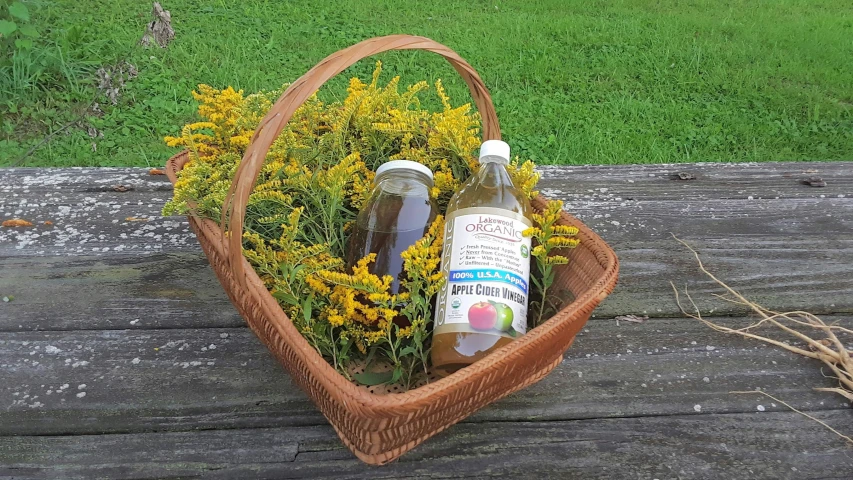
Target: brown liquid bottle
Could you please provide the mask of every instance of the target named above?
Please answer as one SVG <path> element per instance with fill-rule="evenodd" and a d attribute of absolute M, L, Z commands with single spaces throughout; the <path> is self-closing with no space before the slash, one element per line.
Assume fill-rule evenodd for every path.
<path fill-rule="evenodd" d="M 370 196 L 357 216 L 355 228 L 350 238 L 347 251 L 347 266 L 351 267 L 368 254 L 375 253 L 377 257 L 367 270 L 379 276 L 390 275 L 394 278 L 389 293 L 399 294 L 401 281 L 406 278 L 400 254 L 424 236 L 437 215 L 437 206 L 429 195 L 429 190 L 433 185 L 433 175 L 429 168 L 416 162 L 403 160 L 385 162 L 377 170 Z"/>
<path fill-rule="evenodd" d="M 483 142 L 480 152 L 480 167 L 451 199 L 447 209 L 444 245 L 441 268 L 448 280 L 438 296 L 431 351 L 433 371 L 442 376 L 448 375 L 488 355 L 526 332 L 531 240 L 522 236 L 521 232 L 532 225 L 530 203 L 525 194 L 514 186 L 506 168 L 509 160 L 509 145 L 497 139 Z"/>

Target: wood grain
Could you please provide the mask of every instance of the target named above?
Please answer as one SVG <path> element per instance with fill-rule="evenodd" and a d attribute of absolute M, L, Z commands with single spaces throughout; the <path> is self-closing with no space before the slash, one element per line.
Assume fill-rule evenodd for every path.
<path fill-rule="evenodd" d="M 165 177 L 149 175 L 147 169 L 0 169 L 0 219 L 22 217 L 37 224 L 29 229 L 0 228 L 0 296 L 15 296 L 0 308 L 0 478 L 369 478 L 525 476 L 539 478 L 848 478 L 853 464 L 853 451 L 824 428 L 763 397 L 728 393 L 760 388 L 853 434 L 849 404 L 832 394 L 815 392 L 813 387 L 834 386 L 817 363 L 760 343 L 718 333 L 679 314 L 668 281 L 688 287 L 704 313 L 731 327 L 749 324 L 746 309 L 709 299 L 722 290 L 701 275 L 690 253 L 670 237 L 671 232 L 695 245 L 712 271 L 754 300 L 776 309 L 805 309 L 852 328 L 853 296 L 853 163 L 800 163 L 544 167 L 541 188 L 544 194 L 565 200 L 567 209 L 603 236 L 616 250 L 621 262 L 620 286 L 600 306 L 558 368 L 544 380 L 481 411 L 381 470 L 362 465 L 342 446 L 324 419 L 244 325 L 226 298 L 182 217 L 162 218 L 159 213 L 172 191 Z M 627 314 L 650 315 L 644 323 L 617 322 L 613 317 Z M 821 176 L 828 186 L 815 189 L 799 182 L 807 176 Z M 695 180 L 674 180 L 677 172 L 691 173 Z"/>
<path fill-rule="evenodd" d="M 135 431 L 288 426 L 325 423 L 319 413 L 249 330 L 242 328 L 200 329 L 25 332 L 4 334 L 0 342 L 0 364 L 5 378 L 0 388 L 0 435 L 45 435 Z M 831 379 L 822 378 L 819 363 L 752 341 L 715 332 L 691 319 L 651 319 L 641 324 L 603 320 L 591 321 L 567 353 L 565 362 L 543 381 L 475 414 L 469 421 L 519 421 L 685 414 L 692 412 L 698 403 L 707 414 L 753 411 L 756 399 L 730 395 L 729 391 L 765 389 L 786 398 L 795 406 L 809 410 L 846 408 L 840 397 L 812 391 L 813 387 L 834 385 Z M 723 319 L 723 324 L 745 326 L 748 319 Z M 850 326 L 851 320 L 829 318 Z"/>
<path fill-rule="evenodd" d="M 816 423 L 791 412 L 756 412 L 724 415 L 691 415 L 550 422 L 493 422 L 457 425 L 391 464 L 374 468 L 360 463 L 341 446 L 328 426 L 162 433 L 44 437 L 0 437 L 0 477 L 29 478 L 107 478 L 124 479 L 171 478 L 447 478 L 585 478 L 596 479 L 629 478 L 737 478 L 764 479 L 797 478 L 846 479 L 853 468 L 853 450 Z M 853 417 L 844 411 L 818 412 L 816 416 L 842 430 L 853 430 Z"/>
<path fill-rule="evenodd" d="M 0 278 L 0 295 L 13 295 L 15 300 L 0 307 L 0 331 L 180 328 L 238 327 L 246 325 L 229 301 L 201 251 L 180 251 L 145 255 L 69 256 L 54 257 L 28 256 L 10 257 L 2 260 L 4 273 Z"/>
<path fill-rule="evenodd" d="M 565 200 L 567 209 L 613 244 L 630 241 L 666 241 L 670 231 L 688 239 L 724 239 L 743 236 L 822 237 L 848 233 L 853 227 L 852 168 L 849 163 L 793 164 L 757 164 L 676 166 L 543 167 L 542 192 L 551 197 Z M 143 169 L 8 169 L 0 172 L 0 214 L 5 218 L 19 217 L 37 223 L 33 229 L 0 229 L 0 255 L 55 255 L 171 251 L 196 246 L 183 218 L 162 218 L 159 211 L 170 196 L 171 187 L 163 176 L 150 176 Z M 825 172 L 829 185 L 823 189 L 800 184 L 798 178 L 813 170 Z M 697 172 L 697 180 L 671 181 L 671 173 L 685 169 Z M 120 193 L 110 189 L 116 185 L 131 186 L 132 190 Z"/>
<path fill-rule="evenodd" d="M 243 325 L 196 245 L 190 248 L 163 247 L 169 252 L 144 255 L 110 253 L 101 255 L 43 257 L 30 255 L 0 257 L 4 269 L 0 278 L 0 296 L 14 295 L 14 301 L 0 305 L 0 331 L 93 329 L 219 327 Z M 706 239 L 690 241 L 713 272 L 756 302 L 782 310 L 803 309 L 819 314 L 853 313 L 853 239 L 834 236 L 823 238 L 734 237 L 730 240 Z M 621 261 L 620 284 L 593 314 L 595 318 L 610 318 L 626 314 L 672 317 L 681 315 L 675 303 L 670 281 L 682 288 L 687 285 L 703 311 L 716 315 L 747 315 L 746 308 L 713 299 L 711 294 L 723 291 L 700 272 L 690 252 L 671 238 L 655 243 L 632 241 L 612 243 Z"/>
<path fill-rule="evenodd" d="M 840 194 L 848 198 L 853 190 L 853 170 L 850 162 L 781 163 L 777 162 L 725 164 L 720 163 L 602 166 L 541 166 L 542 177 L 539 187 L 545 190 L 556 189 L 575 197 L 594 199 L 614 199 L 618 197 L 640 201 L 665 200 L 709 200 L 714 199 L 747 200 L 751 196 L 755 199 L 818 198 L 837 198 Z M 801 182 L 810 177 L 820 177 L 827 183 L 826 187 L 812 187 Z M 677 173 L 685 173 L 695 176 L 693 180 L 679 180 Z"/>

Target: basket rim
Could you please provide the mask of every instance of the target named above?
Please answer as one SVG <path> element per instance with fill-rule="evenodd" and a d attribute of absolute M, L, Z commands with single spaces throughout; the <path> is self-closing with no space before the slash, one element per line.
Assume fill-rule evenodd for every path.
<path fill-rule="evenodd" d="M 545 322 L 514 341 L 491 353 L 479 361 L 448 376 L 406 392 L 382 394 L 374 394 L 348 380 L 336 370 L 315 350 L 295 327 L 286 313 L 272 296 L 246 258 L 242 258 L 244 275 L 248 284 L 258 285 L 263 292 L 259 306 L 282 338 L 303 355 L 303 360 L 317 381 L 323 384 L 324 388 L 337 391 L 355 403 L 369 409 L 399 409 L 403 409 L 416 402 L 443 397 L 470 378 L 478 377 L 506 363 L 515 363 L 519 361 L 519 351 L 526 345 L 534 343 L 554 330 L 562 323 L 572 321 L 561 314 L 576 312 L 588 307 L 594 307 L 615 288 L 618 276 L 619 263 L 614 251 L 606 242 L 577 218 L 563 211 L 560 220 L 577 227 L 581 242 L 602 247 L 593 251 L 604 271 L 589 288 Z M 223 242 L 222 228 L 212 220 L 190 215 L 202 227 L 198 230 L 206 236 L 213 246 L 227 256 L 227 242 Z M 166 173 L 173 186 L 179 173 L 190 159 L 190 150 L 183 150 L 170 158 L 166 164 Z M 533 202 L 542 204 L 547 200 L 540 194 Z M 280 322 L 280 318 L 286 319 L 284 323 Z"/>

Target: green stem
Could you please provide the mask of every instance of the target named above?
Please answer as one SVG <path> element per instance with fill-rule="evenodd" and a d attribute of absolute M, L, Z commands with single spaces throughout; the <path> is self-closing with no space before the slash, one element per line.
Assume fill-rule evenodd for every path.
<path fill-rule="evenodd" d="M 547 290 L 550 285 L 549 285 L 547 280 L 551 272 L 551 265 L 542 265 L 540 261 L 540 266 L 543 272 L 543 275 L 541 293 L 542 297 L 539 303 L 539 310 L 536 322 L 534 326 L 539 326 L 541 323 L 547 294 Z M 537 257 L 538 262 L 540 260 Z"/>
<path fill-rule="evenodd" d="M 337 348 L 337 341 L 335 340 L 334 331 L 334 327 L 331 327 L 330 334 L 330 335 L 332 342 L 332 351 L 333 363 L 336 370 L 340 371 L 339 366 L 337 360 L 337 354 L 336 356 Z"/>
<path fill-rule="evenodd" d="M 415 369 L 416 363 L 416 359 L 412 358 L 410 362 L 406 380 L 406 388 L 407 392 L 411 387 L 411 382 L 413 377 L 413 373 Z"/>
<path fill-rule="evenodd" d="M 389 320 L 389 325 L 386 331 L 386 337 L 388 341 L 390 349 L 391 357 L 394 363 L 395 367 L 401 364 L 400 363 L 396 353 L 396 349 L 391 335 L 391 332 L 393 328 L 393 321 Z"/>

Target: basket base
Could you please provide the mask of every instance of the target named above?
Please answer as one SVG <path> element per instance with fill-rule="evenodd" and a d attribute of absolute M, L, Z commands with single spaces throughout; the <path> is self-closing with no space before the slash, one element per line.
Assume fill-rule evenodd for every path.
<path fill-rule="evenodd" d="M 405 445 L 383 452 L 371 454 L 365 452 L 361 450 L 355 445 L 333 424 L 332 425 L 342 442 L 363 462 L 373 465 L 384 465 L 397 459 L 402 455 L 421 443 L 460 421 L 468 415 L 466 415 L 456 418 L 434 431 Z M 553 362 L 526 379 L 498 398 L 502 398 L 525 388 L 537 382 L 547 375 L 563 361 L 563 357 L 561 355 Z"/>
<path fill-rule="evenodd" d="M 239 272 L 245 282 L 238 282 L 229 261 L 229 246 L 224 242 L 221 227 L 211 220 L 190 216 L 190 224 L 216 275 L 232 302 L 251 328 L 290 374 L 294 383 L 304 390 L 333 426 L 345 445 L 363 462 L 376 465 L 391 462 L 432 436 L 455 424 L 490 403 L 539 381 L 562 361 L 562 356 L 597 305 L 615 286 L 618 263 L 611 249 L 578 220 L 564 214 L 560 222 L 578 226 L 582 243 L 573 251 L 569 267 L 557 272 L 558 285 L 575 294 L 575 300 L 546 322 L 515 342 L 503 347 L 504 354 L 487 358 L 446 378 L 404 393 L 376 392 L 354 385 L 320 357 L 296 329 L 245 258 L 238 258 L 242 266 Z M 186 151 L 170 159 L 166 173 L 173 182 L 189 157 Z M 545 204 L 543 197 L 536 197 L 534 207 L 541 211 Z"/>

